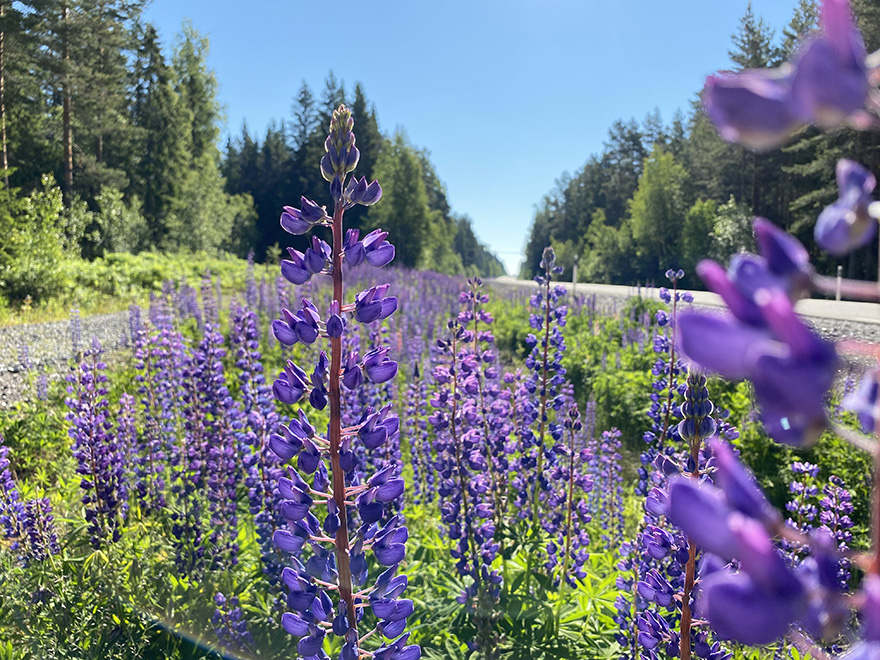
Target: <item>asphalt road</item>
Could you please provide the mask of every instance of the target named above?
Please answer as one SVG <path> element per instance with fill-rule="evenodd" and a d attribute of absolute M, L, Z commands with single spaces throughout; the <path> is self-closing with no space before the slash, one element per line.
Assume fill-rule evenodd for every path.
<path fill-rule="evenodd" d="M 863 302 L 826 300 L 813 298 L 800 300 L 796 305 L 796 311 L 803 316 L 817 321 L 826 320 L 841 321 L 880 326 L 880 304 Z M 593 295 L 611 298 L 627 298 L 640 293 L 635 287 L 613 285 L 578 283 L 574 292 L 581 295 Z M 720 297 L 711 292 L 693 291 L 694 304 L 711 307 L 724 307 Z M 491 283 L 505 287 L 517 287 L 534 290 L 535 284 L 530 280 L 522 280 L 507 276 L 487 280 Z M 563 282 L 558 283 L 570 292 L 575 287 L 572 283 Z M 656 288 L 648 290 L 642 287 L 641 293 L 646 296 L 646 290 L 653 296 L 657 295 Z"/>

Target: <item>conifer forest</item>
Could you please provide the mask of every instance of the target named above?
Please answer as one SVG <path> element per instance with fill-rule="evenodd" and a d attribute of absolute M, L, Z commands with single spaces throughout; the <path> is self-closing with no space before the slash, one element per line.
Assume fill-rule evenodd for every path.
<path fill-rule="evenodd" d="M 774 26 L 762 19 L 759 0 L 747 4 L 722 62 L 667 123 L 659 112 L 611 123 L 603 147 L 536 201 L 518 272 L 509 274 L 483 224 L 454 207 L 429 145 L 415 145 L 402 124 L 390 131 L 363 84 L 328 72 L 320 90 L 303 81 L 264 132 L 226 128 L 209 38 L 190 20 L 168 41 L 146 17 L 147 0 L 0 0 L 0 660 L 264 659 L 333 660 L 880 660 L 880 237 L 880 5 L 874 0 L 794 0 L 789 24 Z M 489 167 L 498 154 L 473 154 Z"/>

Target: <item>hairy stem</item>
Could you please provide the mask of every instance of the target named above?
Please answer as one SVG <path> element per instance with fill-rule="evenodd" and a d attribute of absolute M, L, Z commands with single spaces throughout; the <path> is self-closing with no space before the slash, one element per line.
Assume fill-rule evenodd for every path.
<path fill-rule="evenodd" d="M 532 502 L 533 534 L 537 536 L 539 524 L 539 514 L 538 510 L 540 481 L 543 469 L 544 450 L 546 425 L 548 366 L 549 338 L 550 330 L 550 302 L 549 298 L 550 284 L 549 270 L 544 285 L 544 318 L 544 331 L 542 365 L 542 376 L 539 429 L 538 434 L 538 449 Z"/>
<path fill-rule="evenodd" d="M 692 621 L 692 613 L 690 605 L 690 598 L 695 582 L 696 546 L 691 540 L 687 538 L 688 548 L 688 558 L 685 569 L 685 583 L 682 595 L 682 613 L 680 621 L 680 660 L 691 660 L 691 645 L 690 632 Z M 699 452 L 702 440 L 698 434 L 691 442 L 691 451 L 690 455 L 694 465 L 694 470 L 690 475 L 691 479 L 698 481 L 700 476 L 699 465 Z"/>
<path fill-rule="evenodd" d="M 357 622 L 350 566 L 348 522 L 346 499 L 345 478 L 340 461 L 340 448 L 342 439 L 341 426 L 342 415 L 340 378 L 342 354 L 341 337 L 332 337 L 331 341 L 331 361 L 329 379 L 329 394 L 330 413 L 328 433 L 332 480 L 332 495 L 339 512 L 340 525 L 335 536 L 335 549 L 340 599 L 347 605 L 350 630 L 357 632 Z M 333 262 L 332 269 L 333 299 L 342 309 L 343 303 L 342 256 L 343 245 L 342 204 L 337 202 L 333 218 L 332 232 L 333 244 Z"/>

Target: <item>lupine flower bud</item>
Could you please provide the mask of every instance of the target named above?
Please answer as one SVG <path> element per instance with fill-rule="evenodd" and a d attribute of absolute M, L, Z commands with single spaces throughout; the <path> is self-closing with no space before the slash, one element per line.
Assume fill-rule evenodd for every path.
<path fill-rule="evenodd" d="M 877 232 L 877 213 L 873 211 L 871 194 L 876 184 L 876 179 L 872 173 L 853 161 L 842 159 L 838 162 L 836 170 L 839 198 L 834 204 L 825 208 L 820 215 L 815 226 L 815 238 L 823 249 L 836 256 L 843 256 L 851 251 L 868 243 Z"/>

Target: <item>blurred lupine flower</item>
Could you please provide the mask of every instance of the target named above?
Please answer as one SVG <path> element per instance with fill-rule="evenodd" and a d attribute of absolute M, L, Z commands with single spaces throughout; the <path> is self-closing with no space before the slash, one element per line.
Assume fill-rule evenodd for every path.
<path fill-rule="evenodd" d="M 822 0 L 820 12 L 820 31 L 808 38 L 798 51 L 794 60 L 795 74 L 792 83 L 792 100 L 797 113 L 804 121 L 826 127 L 833 127 L 852 118 L 865 107 L 868 98 L 869 84 L 866 65 L 867 53 L 848 0 Z"/>
<path fill-rule="evenodd" d="M 805 250 L 797 241 L 761 219 L 756 219 L 755 227 L 763 257 L 741 255 L 732 261 L 727 274 L 717 262 L 703 261 L 698 266 L 698 272 L 709 288 L 721 296 L 731 314 L 721 315 L 693 311 L 682 314 L 678 321 L 678 333 L 681 349 L 689 358 L 707 370 L 734 380 L 747 378 L 753 382 L 761 408 L 761 418 L 768 434 L 778 442 L 798 446 L 814 443 L 826 425 L 825 398 L 836 374 L 837 358 L 833 346 L 810 330 L 795 314 L 792 299 L 799 297 L 807 268 Z"/>
<path fill-rule="evenodd" d="M 280 582 L 282 567 L 280 554 L 272 542 L 273 534 L 284 524 L 277 507 L 280 501 L 275 485 L 283 474 L 276 456 L 269 446 L 272 436 L 281 432 L 281 419 L 276 411 L 270 388 L 265 381 L 260 350 L 256 313 L 237 305 L 232 310 L 231 341 L 235 354 L 243 410 L 247 411 L 246 423 L 236 431 L 240 438 L 239 450 L 246 473 L 245 482 L 250 510 L 254 517 L 254 522 L 263 562 L 263 571 L 273 585 Z"/>
<path fill-rule="evenodd" d="M 254 249 L 249 249 L 247 256 L 246 279 L 246 304 L 249 309 L 257 311 L 257 287 L 255 275 Z"/>
<path fill-rule="evenodd" d="M 840 198 L 833 204 L 825 208 L 820 215 L 815 226 L 815 237 L 818 244 L 826 251 L 836 256 L 842 256 L 870 242 L 876 234 L 878 212 L 871 196 L 876 184 L 876 179 L 872 173 L 854 161 L 842 159 L 837 162 L 836 175 Z"/>
<path fill-rule="evenodd" d="M 676 657 L 681 647 L 681 628 L 685 621 L 684 602 L 688 603 L 690 650 L 700 657 L 721 659 L 732 657 L 717 641 L 710 640 L 709 631 L 693 624 L 693 588 L 688 586 L 688 575 L 694 575 L 696 550 L 693 539 L 670 526 L 666 519 L 669 484 L 684 474 L 689 482 L 711 470 L 713 458 L 702 445 L 705 438 L 701 433 L 714 434 L 718 423 L 710 416 L 715 408 L 708 397 L 705 376 L 696 371 L 690 371 L 687 376 L 683 402 L 680 409 L 682 420 L 676 425 L 681 435 L 666 436 L 666 442 L 658 444 L 656 452 L 646 453 L 654 459 L 640 469 L 647 474 L 645 480 L 650 488 L 645 499 L 642 529 L 637 544 L 623 546 L 618 585 L 629 594 L 618 599 L 616 620 L 621 627 L 620 643 L 633 648 L 637 645 L 642 647 L 641 657 L 657 660 L 663 650 Z M 675 438 L 687 441 L 686 449 L 669 440 Z"/>
<path fill-rule="evenodd" d="M 25 371 L 30 371 L 33 367 L 30 357 L 30 353 L 28 344 L 24 343 L 19 345 L 18 358 L 20 367 Z"/>
<path fill-rule="evenodd" d="M 69 327 L 71 339 L 71 344 L 72 356 L 75 357 L 80 353 L 82 340 L 81 335 L 81 323 L 80 312 L 78 308 L 72 308 L 70 311 L 70 318 Z"/>
<path fill-rule="evenodd" d="M 826 571 L 823 567 L 837 565 L 837 558 L 829 553 L 827 534 L 814 535 L 811 544 L 815 558 L 802 570 L 792 571 L 786 564 L 781 553 L 773 544 L 772 537 L 780 531 L 779 517 L 766 500 L 752 477 L 737 461 L 728 447 L 721 440 L 710 443 L 716 461 L 715 481 L 721 488 L 687 479 L 676 480 L 670 487 L 667 514 L 671 522 L 685 531 L 704 551 L 720 559 L 703 558 L 699 610 L 721 637 L 752 645 L 768 644 L 784 635 L 792 624 L 798 624 L 814 637 L 833 635 L 835 625 L 842 623 L 838 598 L 840 587 L 836 570 Z M 722 567 L 723 562 L 736 559 L 739 568 Z"/>
<path fill-rule="evenodd" d="M 19 493 L 17 485 L 10 469 L 9 449 L 4 443 L 4 439 L 0 435 L 0 524 L 2 524 L 4 538 L 10 540 L 13 551 L 18 548 L 23 536 L 22 522 L 25 511 Z"/>
<path fill-rule="evenodd" d="M 524 364 L 530 373 L 523 386 L 531 396 L 517 403 L 522 417 L 519 454 L 513 486 L 516 493 L 515 507 L 521 517 L 531 518 L 533 530 L 540 527 L 540 507 L 547 497 L 550 487 L 547 470 L 554 462 L 553 446 L 563 438 L 562 424 L 557 421 L 555 413 L 562 409 L 564 402 L 561 392 L 566 371 L 561 362 L 566 346 L 562 330 L 566 323 L 567 307 L 560 302 L 566 291 L 562 286 L 551 286 L 553 276 L 562 273 L 562 268 L 556 265 L 554 250 L 548 246 L 543 253 L 541 263 L 543 274 L 535 277 L 539 291 L 530 297 L 530 305 L 537 311 L 530 313 L 530 326 L 537 333 L 526 336 L 526 344 L 531 350 Z"/>
<path fill-rule="evenodd" d="M 109 541 L 119 541 L 121 528 L 128 506 L 128 485 L 125 480 L 125 455 L 116 439 L 110 415 L 106 384 L 106 363 L 100 360 L 101 348 L 96 343 L 68 378 L 66 406 L 70 409 L 65 419 L 71 424 L 68 433 L 72 441 L 73 455 L 77 462 L 77 472 L 81 477 L 80 485 L 91 544 L 96 548 Z"/>
<path fill-rule="evenodd" d="M 867 433 L 873 433 L 875 428 L 875 418 L 879 388 L 878 381 L 880 374 L 876 371 L 870 371 L 863 379 L 860 385 L 855 391 L 848 394 L 842 401 L 842 407 L 857 414 L 862 429 Z"/>
<path fill-rule="evenodd" d="M 273 534 L 278 549 L 296 555 L 280 575 L 288 588 L 287 611 L 280 621 L 287 632 L 300 638 L 296 649 L 304 657 L 324 657 L 322 649 L 328 632 L 342 639 L 340 660 L 357 660 L 366 652 L 362 647 L 360 627 L 368 611 L 377 622 L 375 630 L 388 640 L 372 652 L 374 658 L 414 660 L 420 656 L 419 646 L 406 646 L 405 621 L 414 608 L 411 600 L 400 598 L 407 585 L 407 576 L 394 576 L 398 565 L 404 558 L 408 532 L 399 516 L 386 516 L 386 512 L 403 493 L 403 481 L 393 464 L 360 482 L 355 439 L 373 450 L 397 432 L 399 423 L 387 404 L 377 410 L 366 408 L 355 426 L 342 427 L 342 386 L 354 391 L 367 379 L 380 384 L 393 379 L 398 365 L 388 358 L 388 347 L 374 348 L 362 358 L 355 352 L 342 356 L 342 338 L 346 330 L 346 314 L 365 324 L 391 315 L 397 306 L 396 299 L 384 297 L 385 284 L 360 293 L 354 304 L 343 301 L 343 261 L 346 248 L 357 250 L 357 237 L 347 245 L 344 240 L 343 214 L 352 204 L 374 204 L 382 194 L 378 183 L 367 184 L 363 180 L 346 187 L 344 178 L 355 168 L 358 158 L 350 110 L 341 105 L 333 114 L 320 168 L 336 205 L 331 219 L 333 247 L 313 235 L 311 246 L 303 253 L 288 247 L 289 260 L 282 260 L 282 276 L 300 286 L 315 274 L 326 272 L 332 276 L 334 293 L 325 320 L 312 303 L 305 299 L 299 315 L 282 308 L 282 323 L 273 323 L 274 336 L 286 345 L 329 339 L 330 353 L 321 350 L 311 377 L 290 359 L 272 389 L 279 402 L 292 405 L 308 394 L 310 405 L 321 410 L 329 404 L 330 412 L 326 436 L 320 436 L 303 412 L 269 440 L 271 447 L 283 462 L 297 455 L 298 470 L 311 479 L 309 484 L 292 466 L 278 484 L 281 513 L 288 525 Z M 384 569 L 372 587 L 364 588 L 369 576 L 367 549 Z M 288 208 L 283 223 L 298 231 L 302 227 Z M 298 216 L 317 217 L 317 210 L 310 203 Z M 314 513 L 325 509 L 323 523 Z M 339 595 L 335 605 L 329 594 Z"/>
<path fill-rule="evenodd" d="M 45 372 L 41 372 L 37 378 L 36 393 L 38 400 L 46 400 L 48 397 L 48 378 Z"/>
<path fill-rule="evenodd" d="M 29 499 L 25 504 L 25 510 L 21 520 L 21 526 L 27 540 L 27 549 L 22 555 L 25 562 L 41 561 L 52 555 L 60 554 L 60 548 L 57 538 L 51 504 L 48 498 Z"/>
<path fill-rule="evenodd" d="M 849 550 L 852 542 L 852 530 L 854 523 L 851 516 L 853 512 L 852 495 L 841 478 L 832 474 L 822 490 L 822 496 L 819 503 L 820 511 L 819 516 L 820 528 L 828 532 L 837 545 L 837 550 L 842 556 Z M 838 565 L 838 577 L 840 589 L 844 591 L 848 588 L 851 575 L 850 560 L 846 558 L 841 558 Z"/>
<path fill-rule="evenodd" d="M 214 597 L 215 609 L 211 617 L 211 621 L 218 639 L 221 651 L 226 652 L 238 653 L 251 651 L 254 646 L 254 640 L 247 628 L 247 622 L 242 616 L 242 611 L 237 597 L 233 596 L 228 599 L 219 591 Z"/>
<path fill-rule="evenodd" d="M 136 304 L 131 304 L 129 307 L 129 338 L 133 345 L 136 338 L 142 328 L 141 308 Z"/>
<path fill-rule="evenodd" d="M 574 586 L 577 579 L 585 579 L 586 573 L 583 567 L 589 557 L 590 538 L 586 526 L 593 519 L 585 498 L 593 489 L 594 485 L 588 471 L 591 457 L 581 434 L 583 429 L 577 405 L 572 402 L 563 421 L 564 431 L 567 441 L 558 444 L 555 451 L 558 463 L 551 472 L 550 477 L 556 488 L 551 491 L 547 499 L 548 511 L 542 513 L 542 523 L 550 538 L 547 547 L 547 568 L 555 573 L 554 579 Z"/>
<path fill-rule="evenodd" d="M 200 291 L 202 303 L 202 308 L 201 317 L 204 323 L 212 323 L 216 328 L 219 324 L 219 311 L 214 284 L 210 271 L 206 270 L 202 277 L 200 285 Z"/>
<path fill-rule="evenodd" d="M 710 118 L 724 139 L 758 151 L 771 149 L 781 145 L 807 122 L 830 128 L 845 122 L 863 123 L 863 110 L 868 100 L 869 85 L 865 49 L 847 0 L 822 0 L 820 30 L 804 43 L 791 61 L 776 69 L 748 70 L 733 74 L 727 73 L 708 77 L 703 94 L 703 103 Z"/>

